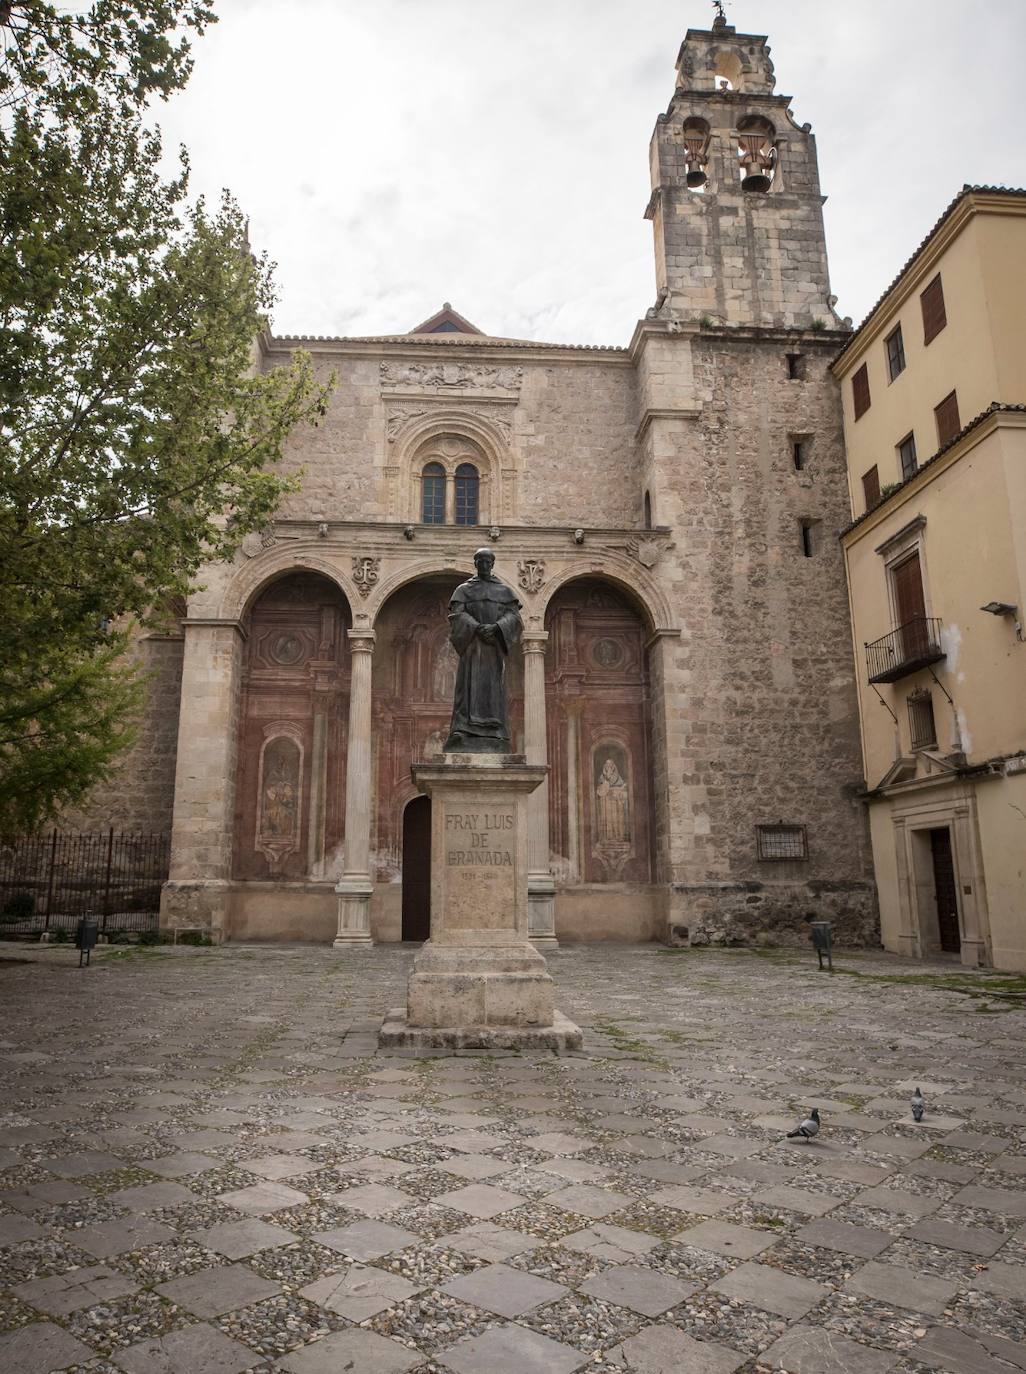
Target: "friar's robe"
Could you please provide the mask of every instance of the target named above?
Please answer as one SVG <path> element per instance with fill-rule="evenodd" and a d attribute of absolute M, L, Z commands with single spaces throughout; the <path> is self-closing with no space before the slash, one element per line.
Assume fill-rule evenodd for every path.
<path fill-rule="evenodd" d="M 455 689 L 451 732 L 445 747 L 446 751 L 509 752 L 510 740 L 504 661 L 521 634 L 520 603 L 512 590 L 497 579 L 474 576 L 455 589 L 449 604 L 450 640 L 460 657 Z M 491 624 L 497 631 L 491 644 L 480 637 L 478 627 Z"/>

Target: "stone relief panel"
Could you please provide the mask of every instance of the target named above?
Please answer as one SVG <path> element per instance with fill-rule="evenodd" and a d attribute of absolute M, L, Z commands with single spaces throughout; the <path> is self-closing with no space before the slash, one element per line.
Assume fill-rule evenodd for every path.
<path fill-rule="evenodd" d="M 633 855 L 633 835 L 629 756 L 627 750 L 616 741 L 602 741 L 592 749 L 593 822 L 592 831 L 592 854 L 611 876 L 617 877 Z"/>
<path fill-rule="evenodd" d="M 276 874 L 285 858 L 299 847 L 302 804 L 303 750 L 289 726 L 273 725 L 264 728 L 269 731 L 285 730 L 289 733 L 273 733 L 262 750 L 258 794 L 258 820 L 256 834 L 256 848 L 266 857 L 271 874 Z"/>
<path fill-rule="evenodd" d="M 651 786 L 649 756 L 649 687 L 644 647 L 645 629 L 638 612 L 616 591 L 600 581 L 586 578 L 565 587 L 553 598 L 545 623 L 550 635 L 546 657 L 547 728 L 550 765 L 550 838 L 554 873 L 561 884 L 651 881 Z"/>
<path fill-rule="evenodd" d="M 522 385 L 524 370 L 521 366 L 492 366 L 441 361 L 422 363 L 382 361 L 380 365 L 380 377 L 383 390 L 412 389 L 446 392 L 453 390 L 481 390 L 519 392 Z"/>

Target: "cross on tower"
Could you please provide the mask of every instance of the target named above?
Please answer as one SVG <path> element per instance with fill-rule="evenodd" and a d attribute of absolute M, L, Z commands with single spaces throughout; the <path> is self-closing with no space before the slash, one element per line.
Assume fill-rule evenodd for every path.
<path fill-rule="evenodd" d="M 716 11 L 716 19 L 714 22 L 725 24 L 727 21 L 724 0 L 712 0 L 713 6 Z"/>

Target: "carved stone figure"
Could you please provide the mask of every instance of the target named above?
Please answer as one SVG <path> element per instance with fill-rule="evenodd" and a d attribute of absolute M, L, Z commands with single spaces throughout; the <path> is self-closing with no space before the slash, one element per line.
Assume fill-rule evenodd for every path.
<path fill-rule="evenodd" d="M 474 556 L 476 575 L 456 588 L 449 603 L 450 640 L 460 657 L 456 680 L 451 728 L 445 752 L 510 753 L 510 735 L 505 675 L 507 657 L 522 634 L 521 604 L 512 590 L 492 575 L 496 555 L 488 548 L 479 549 Z"/>
<path fill-rule="evenodd" d="M 599 846 L 630 844 L 629 789 L 613 758 L 609 756 L 604 763 L 600 773 L 596 789 L 597 842 Z"/>

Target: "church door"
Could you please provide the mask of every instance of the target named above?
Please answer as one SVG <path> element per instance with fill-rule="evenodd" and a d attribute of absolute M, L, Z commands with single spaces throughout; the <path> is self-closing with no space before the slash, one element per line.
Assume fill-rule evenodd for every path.
<path fill-rule="evenodd" d="M 431 822 L 431 803 L 429 797 L 421 796 L 410 801 L 404 809 L 403 819 L 402 861 L 402 941 L 425 941 L 430 935 Z"/>

